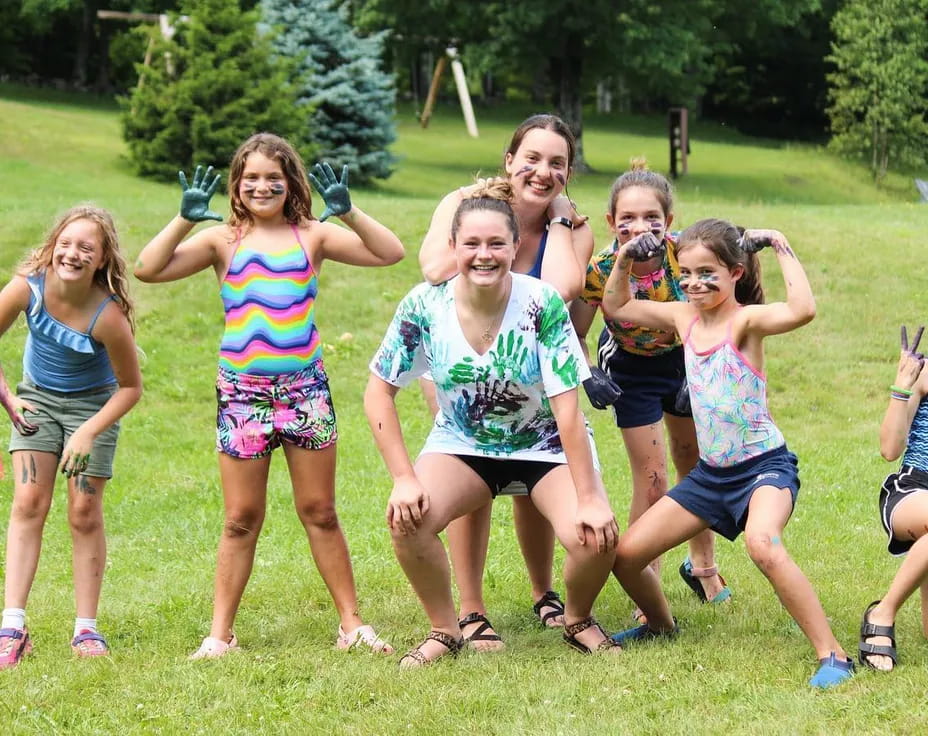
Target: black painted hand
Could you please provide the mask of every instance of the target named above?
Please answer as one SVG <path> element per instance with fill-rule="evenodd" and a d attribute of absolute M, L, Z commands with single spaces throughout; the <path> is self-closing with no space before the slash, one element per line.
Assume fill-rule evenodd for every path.
<path fill-rule="evenodd" d="M 602 410 L 610 406 L 621 396 L 622 392 L 618 385 L 599 367 L 591 367 L 591 377 L 583 381 L 583 387 L 593 408 Z"/>

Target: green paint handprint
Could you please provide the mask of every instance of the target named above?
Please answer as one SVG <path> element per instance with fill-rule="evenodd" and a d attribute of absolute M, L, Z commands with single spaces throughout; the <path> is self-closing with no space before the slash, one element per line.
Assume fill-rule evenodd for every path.
<path fill-rule="evenodd" d="M 520 376 L 528 354 L 528 349 L 524 345 L 524 338 L 520 334 L 517 340 L 514 332 L 510 331 L 504 336 L 501 332 L 498 337 L 496 349 L 491 354 L 494 370 L 499 377 L 504 377 L 507 367 L 515 377 Z"/>
<path fill-rule="evenodd" d="M 332 215 L 340 216 L 349 213 L 352 207 L 348 187 L 348 165 L 343 166 L 340 180 L 336 178 L 331 166 L 327 163 L 315 164 L 313 169 L 314 173 L 309 173 L 309 179 L 322 198 L 326 206 L 319 218 L 319 222 L 323 222 Z"/>
<path fill-rule="evenodd" d="M 222 178 L 217 174 L 211 179 L 213 167 L 209 166 L 204 174 L 201 166 L 197 166 L 194 173 L 192 184 L 188 185 L 187 179 L 183 171 L 178 172 L 179 181 L 183 191 L 180 209 L 180 216 L 184 219 L 194 223 L 208 220 L 223 221 L 223 216 L 209 209 L 209 202 L 219 185 Z"/>
<path fill-rule="evenodd" d="M 575 386 L 579 383 L 578 374 L 578 363 L 574 355 L 568 355 L 563 364 L 559 365 L 555 356 L 552 360 L 552 370 L 560 379 L 564 385 L 571 386 Z"/>
<path fill-rule="evenodd" d="M 459 362 L 452 365 L 448 372 L 449 376 L 454 383 L 463 384 L 471 384 L 475 383 L 475 372 L 472 363 L 472 358 L 465 357 L 463 363 Z"/>

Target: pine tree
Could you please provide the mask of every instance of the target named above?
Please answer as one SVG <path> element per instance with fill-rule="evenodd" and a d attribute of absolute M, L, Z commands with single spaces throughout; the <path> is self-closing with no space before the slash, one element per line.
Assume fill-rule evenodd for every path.
<path fill-rule="evenodd" d="M 837 69 L 829 75 L 831 104 L 828 109 L 833 135 L 829 146 L 840 153 L 869 158 L 872 172 L 877 182 L 887 173 L 890 163 L 916 165 L 926 161 L 928 130 L 928 60 L 928 0 L 849 0 L 831 20 L 835 38 L 829 59 Z"/>
<path fill-rule="evenodd" d="M 261 0 L 262 22 L 271 28 L 274 47 L 281 56 L 295 60 L 296 64 L 292 81 L 298 88 L 299 100 L 307 105 L 310 112 L 303 118 L 304 136 L 318 147 L 319 156 L 338 166 L 349 164 L 352 182 L 389 178 L 395 159 L 386 148 L 396 139 L 393 119 L 395 112 L 395 93 L 392 78 L 382 71 L 380 60 L 385 32 L 362 38 L 348 21 L 346 9 L 337 7 L 335 0 Z"/>
<path fill-rule="evenodd" d="M 238 0 L 186 0 L 181 12 L 188 14 L 189 22 L 179 22 L 175 39 L 157 43 L 154 64 L 140 70 L 141 84 L 123 104 L 123 136 L 127 142 L 132 163 L 140 174 L 175 181 L 178 169 L 191 169 L 198 164 L 211 164 L 220 169 L 226 167 L 238 145 L 253 132 L 268 131 L 289 138 L 297 134 L 302 113 L 288 80 L 288 63 L 273 54 L 269 40 L 257 32 L 258 12 L 242 12 Z M 303 145 L 301 152 L 312 161 L 312 151 Z"/>

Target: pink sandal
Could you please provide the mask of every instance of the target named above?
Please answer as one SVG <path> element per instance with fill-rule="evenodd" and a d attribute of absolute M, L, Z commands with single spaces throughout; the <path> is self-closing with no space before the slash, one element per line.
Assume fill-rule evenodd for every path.
<path fill-rule="evenodd" d="M 103 636 L 98 631 L 87 629 L 83 629 L 71 640 L 71 647 L 76 656 L 80 658 L 89 658 L 109 655 L 109 648 Z"/>
<path fill-rule="evenodd" d="M 336 643 L 336 647 L 341 650 L 364 648 L 376 653 L 392 654 L 394 650 L 392 646 L 377 635 L 372 626 L 368 625 L 362 625 L 347 633 L 339 625 Z"/>
<path fill-rule="evenodd" d="M 233 633 L 229 642 L 211 636 L 205 637 L 198 650 L 188 657 L 190 660 L 211 659 L 215 659 L 223 656 L 231 652 L 239 649 L 237 638 Z"/>

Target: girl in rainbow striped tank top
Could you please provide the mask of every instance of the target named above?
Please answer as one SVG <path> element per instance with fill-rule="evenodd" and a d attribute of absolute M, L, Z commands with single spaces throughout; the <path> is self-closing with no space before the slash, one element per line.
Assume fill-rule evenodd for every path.
<path fill-rule="evenodd" d="M 649 561 L 708 527 L 733 540 L 743 530 L 748 553 L 811 642 L 820 664 L 809 684 L 827 689 L 851 677 L 854 667 L 835 637 L 811 584 L 787 552 L 782 540 L 783 530 L 793 510 L 799 487 L 797 458 L 788 449 L 767 408 L 762 342 L 766 336 L 788 332 L 812 320 L 816 306 L 806 274 L 785 236 L 775 230 L 740 230 L 722 220 L 701 220 L 682 232 L 677 248 L 681 286 L 688 302 L 655 302 L 631 298 L 628 273 L 640 250 L 637 237 L 622 245 L 617 254 L 617 264 L 606 283 L 602 307 L 607 318 L 675 332 L 684 338 L 685 361 L 700 458 L 694 470 L 634 522 L 618 543 L 615 571 L 622 585 L 646 615 L 648 623 L 613 636 L 619 644 L 676 632 L 675 622 Z M 774 250 L 786 284 L 786 303 L 763 304 L 757 251 L 767 245 Z"/>
<path fill-rule="evenodd" d="M 389 654 L 393 649 L 360 619 L 347 543 L 336 516 L 334 501 L 336 424 L 314 315 L 320 265 L 327 259 L 360 266 L 386 266 L 400 261 L 405 251 L 395 234 L 350 203 L 346 165 L 339 180 L 327 164 L 317 165 L 310 177 L 326 205 L 318 220 L 311 213 L 310 188 L 301 158 L 285 139 L 263 132 L 246 140 L 232 157 L 228 185 L 232 213 L 227 224 L 210 227 L 184 240 L 197 222 L 223 219 L 208 206 L 221 178 L 198 167 L 190 187 L 182 171 L 179 175 L 183 191 L 180 214 L 143 248 L 135 267 L 135 276 L 147 282 L 175 281 L 210 267 L 216 272 L 225 313 L 225 330 L 220 347 L 217 387 L 217 445 L 225 506 L 225 523 L 219 546 L 212 629 L 192 658 L 216 658 L 238 647 L 232 624 L 253 564 L 256 544 L 265 513 L 268 471 L 272 450 L 283 445 L 297 508 L 315 559 L 341 618 L 336 643 L 339 648 L 364 647 Z M 331 215 L 337 215 L 348 229 L 324 222 Z"/>

